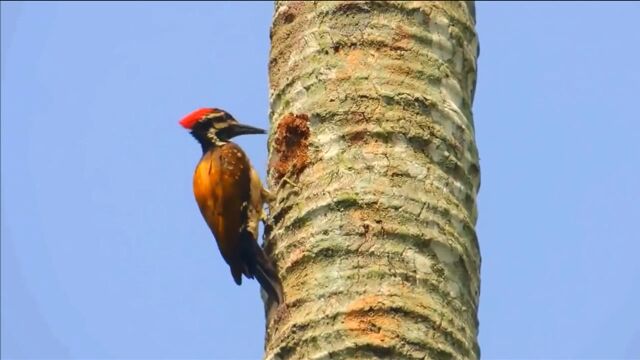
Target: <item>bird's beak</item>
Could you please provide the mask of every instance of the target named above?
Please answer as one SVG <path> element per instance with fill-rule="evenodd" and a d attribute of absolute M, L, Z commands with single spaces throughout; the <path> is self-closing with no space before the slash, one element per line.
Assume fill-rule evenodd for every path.
<path fill-rule="evenodd" d="M 265 130 L 251 126 L 243 124 L 233 124 L 228 126 L 227 130 L 228 132 L 229 138 L 241 135 L 252 134 L 264 134 L 268 133 Z"/>

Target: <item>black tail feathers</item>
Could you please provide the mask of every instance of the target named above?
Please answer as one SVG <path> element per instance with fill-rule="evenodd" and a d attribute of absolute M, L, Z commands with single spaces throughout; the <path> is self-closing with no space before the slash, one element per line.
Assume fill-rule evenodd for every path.
<path fill-rule="evenodd" d="M 278 304 L 283 303 L 283 299 L 282 288 L 280 281 L 276 274 L 271 276 L 262 266 L 258 265 L 256 269 L 255 277 L 271 299 Z"/>
<path fill-rule="evenodd" d="M 282 304 L 284 299 L 282 286 L 276 270 L 271 261 L 264 252 L 257 242 L 253 241 L 251 258 L 248 262 L 247 260 L 249 271 L 257 280 L 268 295 L 270 299 L 278 304 Z"/>

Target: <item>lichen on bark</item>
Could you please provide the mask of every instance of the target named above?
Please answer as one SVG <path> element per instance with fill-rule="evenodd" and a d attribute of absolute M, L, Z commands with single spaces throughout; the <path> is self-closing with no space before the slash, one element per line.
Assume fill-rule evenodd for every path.
<path fill-rule="evenodd" d="M 375 358 L 479 358 L 477 339 L 480 255 L 474 228 L 477 219 L 476 200 L 480 178 L 471 107 L 476 79 L 477 44 L 473 2 L 276 2 L 271 34 L 270 77 L 271 120 L 269 184 L 278 197 L 271 207 L 267 232 L 267 249 L 276 261 L 285 290 L 286 303 L 269 312 L 265 359 Z"/>

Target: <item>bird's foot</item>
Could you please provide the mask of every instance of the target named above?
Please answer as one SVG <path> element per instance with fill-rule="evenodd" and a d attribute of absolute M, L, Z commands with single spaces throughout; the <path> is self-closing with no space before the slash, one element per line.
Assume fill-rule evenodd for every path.
<path fill-rule="evenodd" d="M 300 187 L 299 185 L 291 180 L 287 177 L 283 177 L 278 187 L 279 188 L 280 188 L 284 185 L 282 184 L 288 184 L 293 187 L 299 189 Z"/>

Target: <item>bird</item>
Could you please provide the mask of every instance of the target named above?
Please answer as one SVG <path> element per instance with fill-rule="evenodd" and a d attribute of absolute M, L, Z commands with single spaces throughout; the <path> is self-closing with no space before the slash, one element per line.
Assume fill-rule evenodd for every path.
<path fill-rule="evenodd" d="M 242 275 L 250 279 L 255 278 L 267 294 L 268 298 L 279 304 L 283 302 L 283 292 L 281 283 L 274 265 L 258 243 L 258 224 L 263 218 L 263 205 L 273 200 L 274 196 L 264 188 L 260 179 L 244 151 L 236 144 L 230 141 L 233 137 L 248 134 L 266 134 L 266 130 L 239 123 L 229 112 L 216 108 L 200 108 L 190 113 L 180 120 L 179 124 L 189 131 L 202 147 L 203 154 L 196 166 L 193 177 L 193 190 L 196 202 L 205 221 L 213 234 L 221 254 L 228 265 L 236 285 L 242 285 Z"/>

